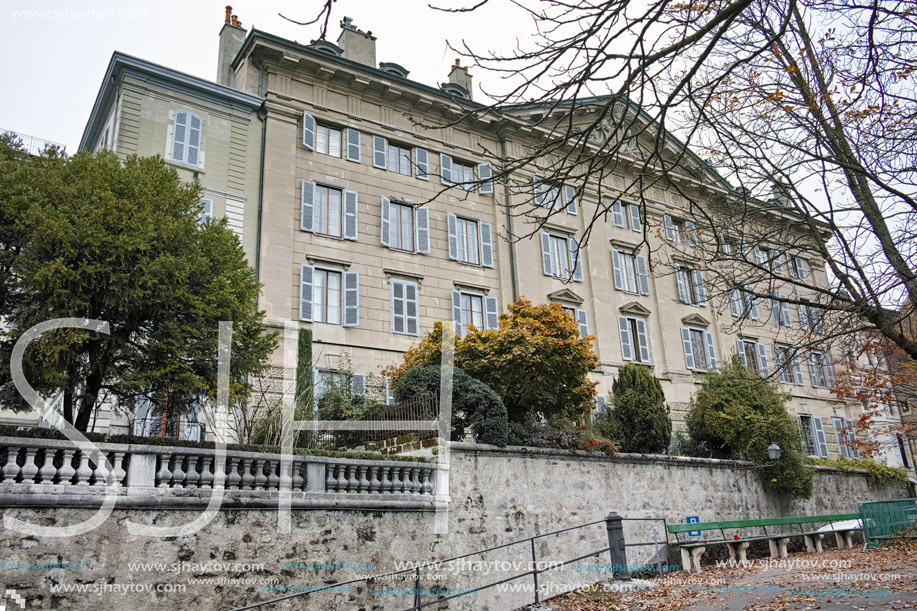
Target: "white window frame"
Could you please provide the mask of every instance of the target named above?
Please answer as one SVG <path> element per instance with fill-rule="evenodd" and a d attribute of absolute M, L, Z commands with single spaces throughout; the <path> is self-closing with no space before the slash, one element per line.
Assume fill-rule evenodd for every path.
<path fill-rule="evenodd" d="M 737 339 L 737 352 L 742 359 L 745 366 L 749 371 L 756 373 L 762 377 L 767 377 L 769 374 L 769 366 L 767 358 L 767 351 L 764 344 L 754 339 L 741 337 Z M 751 363 L 749 361 L 748 349 L 751 349 L 752 356 Z"/>
<path fill-rule="evenodd" d="M 345 136 L 345 130 L 339 127 L 333 126 L 326 123 L 317 122 L 315 126 L 315 152 L 338 158 L 342 158 L 345 145 L 346 145 Z M 335 134 L 337 139 L 337 150 L 335 155 L 332 145 Z M 325 135 L 324 148 L 321 143 L 321 139 L 323 131 Z"/>
<path fill-rule="evenodd" d="M 802 386 L 804 382 L 798 354 L 795 354 L 792 347 L 786 344 L 775 343 L 773 348 L 774 362 L 774 366 L 777 372 L 778 380 L 782 383 Z M 790 356 L 792 356 L 792 362 L 788 362 Z"/>
<path fill-rule="evenodd" d="M 821 418 L 808 414 L 797 414 L 797 421 L 804 452 L 809 456 L 824 458 L 828 457 L 827 443 Z"/>
<path fill-rule="evenodd" d="M 704 328 L 690 327 L 681 327 L 681 339 L 686 368 L 692 371 L 716 371 L 718 365 L 716 356 L 714 339 L 711 333 Z M 698 351 L 698 340 L 701 344 Z M 700 362 L 703 357 L 703 363 Z"/>
<path fill-rule="evenodd" d="M 310 265 L 302 264 L 300 274 L 299 307 L 299 318 L 304 321 L 314 323 L 331 324 L 336 326 L 351 327 L 359 326 L 359 273 L 324 267 L 315 267 Z M 327 323 L 323 320 L 316 321 L 316 272 L 325 274 L 332 273 L 340 275 L 340 323 Z M 327 320 L 327 311 L 323 317 Z M 327 302 L 324 307 L 327 310 Z"/>
<path fill-rule="evenodd" d="M 678 291 L 679 299 L 682 303 L 698 307 L 704 307 L 707 305 L 706 290 L 702 270 L 694 269 L 685 265 L 678 265 L 676 268 L 676 282 Z"/>
<path fill-rule="evenodd" d="M 175 110 L 173 113 L 169 146 L 168 156 L 172 161 L 193 167 L 203 167 L 203 119 L 198 115 L 188 110 Z M 180 142 L 176 141 L 179 126 L 184 128 L 184 137 Z M 192 125 L 195 120 L 199 123 L 199 127 L 196 131 L 196 144 L 193 138 L 194 132 Z M 192 150 L 196 152 L 196 162 L 189 161 Z M 175 156 L 176 147 L 179 143 L 181 147 L 181 155 Z M 184 117 L 184 125 L 179 125 L 179 117 Z"/>
<path fill-rule="evenodd" d="M 856 433 L 852 422 L 842 417 L 833 417 L 832 421 L 835 431 L 839 454 L 844 458 L 855 460 L 859 459 L 860 455 L 856 443 Z"/>
<path fill-rule="evenodd" d="M 652 360 L 647 321 L 643 317 L 627 316 L 618 316 L 619 337 L 622 351 L 622 357 L 624 361 L 646 364 L 651 366 Z"/>
<path fill-rule="evenodd" d="M 473 304 L 476 300 L 480 300 L 482 307 L 482 326 L 474 325 L 478 330 L 497 330 L 499 322 L 499 311 L 496 298 L 487 296 L 482 293 L 470 291 L 452 290 L 452 316 L 455 333 L 460 337 L 464 337 L 467 332 L 468 322 L 466 314 L 466 299 L 471 306 L 472 318 L 471 324 L 474 324 L 474 311 Z"/>
<path fill-rule="evenodd" d="M 789 305 L 786 301 L 780 301 L 787 297 L 779 291 L 774 291 L 771 300 L 771 317 L 772 323 L 776 326 L 792 328 L 792 321 L 790 316 Z"/>
<path fill-rule="evenodd" d="M 637 295 L 649 295 L 649 279 L 645 256 L 622 250 L 612 248 L 613 282 L 616 289 L 626 293 Z"/>
<path fill-rule="evenodd" d="M 833 371 L 833 365 L 830 361 L 831 357 L 829 353 L 821 351 L 811 351 L 808 356 L 808 361 L 811 381 L 814 388 L 833 388 L 835 384 L 835 379 Z"/>

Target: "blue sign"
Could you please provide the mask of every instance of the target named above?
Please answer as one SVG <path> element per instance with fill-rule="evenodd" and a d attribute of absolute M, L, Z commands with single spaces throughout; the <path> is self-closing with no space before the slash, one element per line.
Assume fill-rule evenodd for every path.
<path fill-rule="evenodd" d="M 700 522 L 699 516 L 686 516 L 685 521 L 686 524 L 694 524 Z M 686 534 L 691 537 L 701 537 L 701 531 L 697 531 L 690 531 Z"/>

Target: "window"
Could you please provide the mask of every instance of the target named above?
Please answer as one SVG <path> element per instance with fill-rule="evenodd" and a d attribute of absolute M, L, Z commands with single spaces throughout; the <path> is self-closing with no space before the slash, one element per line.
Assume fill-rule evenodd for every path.
<path fill-rule="evenodd" d="M 416 283 L 407 281 L 392 279 L 391 284 L 391 306 L 392 318 L 391 325 L 392 333 L 411 335 L 418 335 L 419 331 L 418 316 L 418 287 Z"/>
<path fill-rule="evenodd" d="M 723 254 L 727 257 L 734 257 L 738 255 L 743 259 L 747 256 L 747 249 L 744 241 L 729 235 L 721 234 L 719 236 L 719 243 Z"/>
<path fill-rule="evenodd" d="M 408 176 L 412 176 L 411 165 L 411 151 L 409 148 L 401 147 L 390 143 L 388 153 L 388 171 Z"/>
<path fill-rule="evenodd" d="M 898 433 L 896 436 L 898 444 L 899 453 L 901 458 L 902 466 L 906 468 L 910 468 L 910 463 L 908 457 L 908 453 L 905 444 L 905 439 L 902 434 Z"/>
<path fill-rule="evenodd" d="M 853 425 L 849 420 L 834 416 L 833 421 L 839 452 L 843 458 L 854 459 L 860 459 L 855 432 Z"/>
<path fill-rule="evenodd" d="M 201 210 L 199 214 L 199 226 L 202 227 L 209 221 L 213 219 L 213 205 L 212 200 L 208 199 L 202 199 L 201 202 L 202 206 Z"/>
<path fill-rule="evenodd" d="M 807 265 L 804 259 L 794 255 L 786 254 L 789 272 L 791 277 L 802 280 L 806 279 L 807 273 Z"/>
<path fill-rule="evenodd" d="M 645 319 L 631 317 L 619 316 L 618 320 L 623 360 L 637 362 L 647 364 L 651 364 L 651 359 Z"/>
<path fill-rule="evenodd" d="M 300 319 L 309 322 L 318 322 L 346 326 L 344 327 L 359 326 L 359 280 L 357 272 L 344 272 L 302 265 L 300 287 Z"/>
<path fill-rule="evenodd" d="M 201 118 L 187 111 L 176 111 L 173 118 L 171 152 L 171 159 L 178 162 L 193 166 L 198 166 L 201 160 L 201 145 L 202 123 Z"/>
<path fill-rule="evenodd" d="M 810 352 L 808 359 L 811 379 L 813 387 L 820 388 L 833 388 L 835 384 L 833 369 L 830 359 L 830 355 L 823 352 Z"/>
<path fill-rule="evenodd" d="M 357 227 L 358 196 L 355 191 L 345 190 L 330 186 L 303 180 L 301 198 L 301 230 L 327 236 L 344 238 L 350 240 L 357 240 Z"/>
<path fill-rule="evenodd" d="M 799 359 L 794 350 L 791 346 L 783 344 L 774 344 L 774 357 L 779 381 L 783 383 L 799 385 L 803 385 L 803 379 Z"/>
<path fill-rule="evenodd" d="M 742 358 L 744 366 L 750 371 L 758 373 L 763 377 L 768 376 L 768 367 L 766 350 L 764 345 L 754 340 L 741 338 L 737 340 L 737 352 Z"/>
<path fill-rule="evenodd" d="M 576 321 L 579 327 L 579 335 L 581 339 L 589 335 L 587 315 L 585 311 L 571 306 L 562 306 L 564 312 Z"/>
<path fill-rule="evenodd" d="M 780 253 L 779 251 L 761 246 L 755 246 L 755 259 L 757 264 L 768 269 L 773 273 L 781 276 L 783 272 Z"/>
<path fill-rule="evenodd" d="M 801 328 L 806 331 L 820 334 L 824 333 L 824 324 L 823 326 L 824 311 L 813 303 L 803 299 L 803 303 L 798 304 L 798 311 Z"/>
<path fill-rule="evenodd" d="M 821 419 L 807 414 L 798 414 L 797 419 L 804 451 L 810 456 L 814 456 L 824 458 L 828 458 L 828 452 L 826 439 Z"/>
<path fill-rule="evenodd" d="M 415 147 L 414 152 L 414 159 L 416 170 L 416 178 L 423 180 L 429 180 L 429 155 L 427 150 L 419 147 Z"/>
<path fill-rule="evenodd" d="M 716 370 L 716 358 L 713 338 L 711 333 L 700 329 L 696 329 L 687 327 L 683 327 L 681 331 L 686 367 L 690 370 L 708 370 L 712 371 Z"/>
<path fill-rule="evenodd" d="M 576 240 L 569 237 L 541 232 L 541 244 L 543 268 L 544 275 L 564 280 L 583 281 L 582 260 Z"/>
<path fill-rule="evenodd" d="M 478 330 L 496 330 L 498 326 L 498 314 L 496 298 L 488 297 L 475 293 L 471 293 L 454 290 L 452 294 L 453 316 L 453 321 L 456 334 L 462 337 L 466 334 L 468 328 L 471 324 Z"/>
<path fill-rule="evenodd" d="M 381 241 L 383 245 L 395 250 L 426 254 L 430 253 L 429 222 L 429 209 L 425 207 L 415 207 L 402 202 L 393 201 L 383 196 L 381 200 Z"/>
<path fill-rule="evenodd" d="M 475 170 L 473 165 L 453 160 L 451 156 L 444 154 L 440 154 L 440 162 L 441 182 L 446 185 L 457 185 L 468 191 L 475 191 Z M 493 193 L 492 169 L 489 163 L 477 165 L 477 180 L 480 180 L 479 189 L 480 193 Z"/>
<path fill-rule="evenodd" d="M 342 237 L 342 190 L 316 184 L 315 191 L 315 218 L 317 222 L 313 227 L 314 233 L 338 237 Z"/>
<path fill-rule="evenodd" d="M 354 395 L 365 395 L 365 374 L 344 372 L 336 370 L 324 369 L 315 369 L 313 372 L 313 395 L 316 406 L 321 398 L 325 396 L 329 391 L 336 389 L 346 389 L 348 385 Z M 320 419 L 317 411 L 314 416 L 315 420 Z"/>
<path fill-rule="evenodd" d="M 316 141 L 315 148 L 316 152 L 322 153 L 330 156 L 341 157 L 342 130 L 324 125 L 317 125 L 316 132 Z"/>
<path fill-rule="evenodd" d="M 682 302 L 691 305 L 702 306 L 706 306 L 706 294 L 702 272 L 701 270 L 694 270 L 686 266 L 681 265 L 676 267 L 676 279 L 679 298 Z"/>
<path fill-rule="evenodd" d="M 644 255 L 636 255 L 615 249 L 612 249 L 612 256 L 614 283 L 616 289 L 629 293 L 645 295 L 649 295 L 649 285 L 646 261 Z"/>
<path fill-rule="evenodd" d="M 736 286 L 729 290 L 730 306 L 730 311 L 733 317 L 746 317 L 753 320 L 758 320 L 759 316 L 753 284 L 752 285 Z"/>
<path fill-rule="evenodd" d="M 559 210 L 567 203 L 572 202 L 574 210 L 571 214 L 575 213 L 575 188 L 571 194 L 566 186 L 561 187 L 547 182 L 538 177 L 533 177 L 534 203 L 538 206 L 548 207 L 553 210 Z"/>
<path fill-rule="evenodd" d="M 460 262 L 487 267 L 493 267 L 493 250 L 491 224 L 459 216 L 449 213 L 447 217 L 449 237 L 449 250 L 450 258 Z"/>
<path fill-rule="evenodd" d="M 666 239 L 674 244 L 683 245 L 697 246 L 697 231 L 694 223 L 690 221 L 679 220 L 675 219 L 669 215 L 664 215 L 664 226 Z"/>
<path fill-rule="evenodd" d="M 774 291 L 771 300 L 771 307 L 772 321 L 774 325 L 788 327 L 792 326 L 789 310 L 789 304 L 780 300 L 786 298 L 786 295 L 778 291 Z"/>

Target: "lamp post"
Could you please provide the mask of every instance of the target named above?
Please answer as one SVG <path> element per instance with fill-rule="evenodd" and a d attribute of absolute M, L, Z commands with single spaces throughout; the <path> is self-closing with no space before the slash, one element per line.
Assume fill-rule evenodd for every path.
<path fill-rule="evenodd" d="M 768 455 L 771 461 L 777 461 L 782 454 L 782 449 L 776 443 L 772 443 L 768 446 L 767 451 Z"/>

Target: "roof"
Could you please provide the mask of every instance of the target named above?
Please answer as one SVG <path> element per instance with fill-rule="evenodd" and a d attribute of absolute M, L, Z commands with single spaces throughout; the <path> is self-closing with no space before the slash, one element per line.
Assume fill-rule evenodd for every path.
<path fill-rule="evenodd" d="M 119 84 L 125 76 L 129 75 L 159 86 L 186 94 L 231 108 L 244 110 L 250 112 L 259 108 L 265 102 L 263 98 L 154 63 L 116 51 L 113 54 L 79 145 L 79 149 L 85 149 L 98 138 L 108 111 L 114 99 Z"/>
<path fill-rule="evenodd" d="M 384 70 L 328 53 L 276 35 L 252 28 L 239 51 L 230 66 L 235 70 L 257 41 L 261 40 L 292 49 L 303 54 L 327 61 L 340 64 L 346 68 L 364 73 L 385 80 L 405 86 L 478 110 L 488 108 L 488 106 L 480 103 L 450 95 L 441 89 L 393 74 Z"/>

